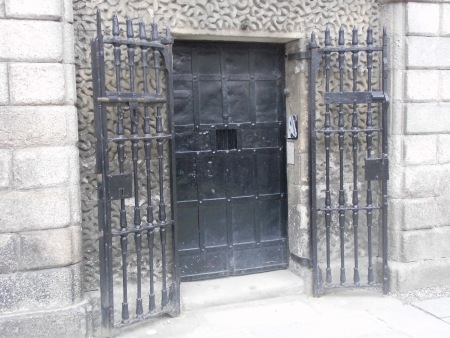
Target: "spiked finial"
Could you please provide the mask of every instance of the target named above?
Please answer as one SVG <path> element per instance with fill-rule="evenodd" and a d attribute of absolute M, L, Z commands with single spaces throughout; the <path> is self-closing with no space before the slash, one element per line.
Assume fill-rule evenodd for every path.
<path fill-rule="evenodd" d="M 100 38 L 101 38 L 102 34 L 101 29 L 101 16 L 100 11 L 98 8 L 96 13 L 97 27 L 97 37 Z"/>
<path fill-rule="evenodd" d="M 153 19 L 153 21 L 151 25 L 151 35 L 152 41 L 157 41 L 159 38 L 158 29 L 157 25 Z"/>
<path fill-rule="evenodd" d="M 353 45 L 357 45 L 358 43 L 358 31 L 356 27 L 354 27 L 352 31 L 352 43 Z"/>
<path fill-rule="evenodd" d="M 169 26 L 168 25 L 165 29 L 165 38 L 162 39 L 162 43 L 165 44 L 173 44 L 174 40 L 172 36 L 171 31 Z"/>
<path fill-rule="evenodd" d="M 141 40 L 145 40 L 147 39 L 145 25 L 143 21 L 142 20 L 139 24 L 139 36 Z"/>
<path fill-rule="evenodd" d="M 312 32 L 311 35 L 311 48 L 313 48 L 317 47 L 316 36 L 315 37 L 315 32 Z"/>
<path fill-rule="evenodd" d="M 126 19 L 127 31 L 127 37 L 128 39 L 132 39 L 134 37 L 133 26 L 132 22 L 130 18 L 128 18 Z"/>
<path fill-rule="evenodd" d="M 118 37 L 120 33 L 118 18 L 116 14 L 115 13 L 113 17 L 112 28 L 112 34 L 114 37 Z"/>
<path fill-rule="evenodd" d="M 373 43 L 373 31 L 372 27 L 369 27 L 367 31 L 367 43 L 368 45 L 372 45 Z"/>
<path fill-rule="evenodd" d="M 345 29 L 341 26 L 339 30 L 339 35 L 338 44 L 341 46 L 343 46 L 345 43 L 344 30 Z"/>
<path fill-rule="evenodd" d="M 174 39 L 172 37 L 171 31 L 169 26 L 167 26 L 166 29 L 166 39 L 172 39 L 170 40 Z"/>
<path fill-rule="evenodd" d="M 331 36 L 329 26 L 327 25 L 325 32 L 325 44 L 326 46 L 330 46 L 331 44 Z"/>

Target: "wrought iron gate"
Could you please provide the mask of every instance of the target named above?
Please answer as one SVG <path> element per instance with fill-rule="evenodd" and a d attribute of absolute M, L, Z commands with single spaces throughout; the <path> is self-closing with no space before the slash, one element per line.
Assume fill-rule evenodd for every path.
<path fill-rule="evenodd" d="M 97 38 L 91 42 L 92 54 L 96 140 L 97 175 L 98 179 L 101 303 L 103 334 L 109 336 L 112 329 L 131 324 L 162 313 L 178 314 L 179 310 L 179 279 L 176 266 L 177 262 L 175 247 L 174 217 L 173 152 L 173 137 L 172 114 L 173 110 L 172 85 L 172 38 L 168 27 L 164 38 L 159 38 L 157 24 L 151 24 L 151 37 L 147 39 L 147 31 L 143 22 L 139 22 L 138 37 L 135 37 L 135 28 L 131 20 L 126 21 L 126 37 L 121 37 L 118 19 L 114 16 L 112 24 L 112 37 L 103 37 L 100 15 L 97 11 Z M 134 311 L 130 310 L 129 298 L 131 294 L 136 295 Z"/>
<path fill-rule="evenodd" d="M 310 44 L 310 80 L 309 84 L 310 106 L 309 114 L 310 134 L 310 190 L 311 204 L 310 215 L 312 238 L 312 260 L 314 280 L 314 295 L 320 295 L 324 287 L 376 285 L 376 265 L 374 261 L 374 250 L 379 236 L 381 241 L 379 248 L 382 269 L 381 277 L 383 292 L 387 293 L 387 191 L 388 169 L 387 115 L 388 111 L 387 80 L 387 38 L 385 29 L 382 36 L 382 45 L 376 47 L 373 43 L 373 32 L 370 27 L 367 31 L 366 45 L 362 46 L 358 44 L 358 32 L 355 28 L 352 33 L 351 44 L 346 44 L 343 28 L 339 29 L 338 46 L 332 46 L 330 30 L 327 28 L 324 39 L 326 45 L 320 49 L 313 32 Z M 348 284 L 346 273 L 346 259 L 353 255 L 353 282 Z M 339 275 L 339 285 L 333 282 L 333 266 L 337 266 L 334 275 Z M 325 284 L 322 280 L 321 264 L 325 265 Z M 323 93 L 323 97 L 316 101 L 316 93 Z M 362 270 L 362 264 L 366 265 L 367 275 Z M 380 228 L 380 236 L 374 235 Z M 334 265 L 333 256 L 337 257 Z"/>

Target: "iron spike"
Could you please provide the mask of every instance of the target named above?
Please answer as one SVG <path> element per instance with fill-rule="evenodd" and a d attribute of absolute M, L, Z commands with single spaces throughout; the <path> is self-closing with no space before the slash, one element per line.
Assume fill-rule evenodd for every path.
<path fill-rule="evenodd" d="M 97 25 L 97 36 L 98 38 L 102 37 L 101 24 L 102 19 L 101 18 L 101 14 L 99 9 L 98 8 L 96 13 Z"/>
<path fill-rule="evenodd" d="M 127 31 L 127 37 L 128 39 L 132 39 L 134 36 L 132 20 L 129 18 L 126 19 Z"/>
<path fill-rule="evenodd" d="M 146 34 L 145 23 L 142 21 L 140 21 L 139 26 L 139 36 L 141 40 L 146 40 L 147 38 Z"/>
<path fill-rule="evenodd" d="M 155 21 L 153 17 L 153 21 L 151 25 L 151 33 L 152 41 L 157 41 L 159 39 L 158 30 L 157 23 L 156 25 Z"/>
<path fill-rule="evenodd" d="M 330 30 L 328 24 L 325 31 L 325 44 L 326 46 L 330 46 L 331 44 L 331 35 Z"/>
<path fill-rule="evenodd" d="M 161 42 L 164 44 L 173 44 L 174 42 L 174 40 L 171 33 L 170 26 L 167 26 L 165 29 L 165 35 L 166 35 L 162 40 Z"/>
<path fill-rule="evenodd" d="M 114 37 L 118 37 L 120 33 L 118 18 L 116 14 L 114 14 L 113 18 L 113 22 L 112 33 Z"/>
<path fill-rule="evenodd" d="M 173 38 L 171 32 L 170 26 L 167 26 L 166 29 L 166 39 L 169 40 L 173 41 Z"/>
<path fill-rule="evenodd" d="M 315 32 L 312 32 L 311 35 L 311 48 L 313 48 L 317 47 L 316 36 L 315 37 Z"/>
<path fill-rule="evenodd" d="M 358 43 L 358 31 L 356 27 L 354 27 L 352 33 L 353 33 L 352 36 L 352 43 L 353 45 L 357 45 Z"/>
<path fill-rule="evenodd" d="M 372 45 L 373 43 L 373 31 L 372 27 L 369 27 L 367 31 L 367 43 L 368 45 Z"/>
<path fill-rule="evenodd" d="M 339 39 L 338 43 L 341 47 L 342 46 L 345 44 L 344 32 L 344 28 L 341 26 L 339 30 Z"/>

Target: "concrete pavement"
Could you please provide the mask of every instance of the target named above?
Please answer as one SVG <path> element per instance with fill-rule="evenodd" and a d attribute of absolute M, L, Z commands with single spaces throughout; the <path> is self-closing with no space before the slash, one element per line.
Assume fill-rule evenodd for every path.
<path fill-rule="evenodd" d="M 385 296 L 375 290 L 349 289 L 333 291 L 319 298 L 310 297 L 293 290 L 278 295 L 272 290 L 268 298 L 256 300 L 249 299 L 238 302 L 238 297 L 230 297 L 230 302 L 224 305 L 202 303 L 204 306 L 191 305 L 177 318 L 164 318 L 155 320 L 119 336 L 125 338 L 138 338 L 142 337 L 163 338 L 217 338 L 234 337 L 238 338 L 307 337 L 321 338 L 336 337 L 383 337 L 450 338 L 450 297 L 427 300 L 407 304 L 391 296 Z M 214 298 L 214 292 L 205 292 L 205 298 Z M 224 290 L 219 287 L 211 288 L 219 293 Z M 258 296 L 264 298 L 264 292 Z"/>

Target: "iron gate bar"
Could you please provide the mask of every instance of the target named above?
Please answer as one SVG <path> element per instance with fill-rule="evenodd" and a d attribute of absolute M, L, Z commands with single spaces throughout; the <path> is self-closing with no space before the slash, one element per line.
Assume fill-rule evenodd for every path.
<path fill-rule="evenodd" d="M 354 284 L 359 286 L 360 278 L 359 271 L 358 248 L 358 236 L 359 216 L 359 212 L 358 208 L 359 204 L 358 185 L 358 120 L 357 103 L 356 99 L 353 104 L 352 121 L 352 142 L 353 164 L 353 186 L 352 203 L 354 209 L 352 213 L 354 233 Z M 353 86 L 352 91 L 357 92 L 358 63 L 359 59 L 359 55 L 357 51 L 352 51 Z M 352 34 L 352 43 L 353 47 L 356 47 L 358 43 L 358 33 L 355 27 Z"/>
<path fill-rule="evenodd" d="M 97 36 L 91 43 L 92 53 L 94 108 L 94 119 L 96 134 L 96 168 L 98 184 L 99 212 L 99 240 L 102 324 L 103 335 L 110 336 L 114 328 L 132 324 L 159 314 L 166 313 L 175 315 L 179 313 L 179 285 L 178 260 L 176 247 L 175 210 L 174 198 L 175 194 L 173 165 L 174 159 L 174 130 L 171 116 L 173 112 L 172 47 L 173 41 L 169 28 L 166 28 L 166 38 L 159 39 L 156 23 L 151 24 L 151 43 L 147 38 L 144 22 L 139 22 L 138 37 L 135 39 L 133 24 L 129 18 L 126 22 L 126 40 L 120 38 L 119 23 L 116 14 L 112 21 L 112 38 L 103 38 L 100 14 L 97 10 Z M 122 299 L 121 322 L 114 322 L 113 250 L 112 237 L 120 237 L 120 251 L 122 270 Z M 128 261 L 128 235 L 134 235 L 136 262 L 136 297 L 135 318 L 130 318 L 128 295 L 129 290 Z M 159 203 L 158 220 L 153 219 L 151 180 L 151 153 L 152 141 L 157 144 L 158 165 Z M 158 310 L 155 301 L 154 260 L 154 229 L 160 232 L 161 258 L 161 306 Z M 143 234 L 147 237 L 149 264 L 149 299 L 148 312 L 144 313 L 142 294 L 143 268 Z M 113 62 L 116 92 L 107 92 L 105 78 L 105 43 L 113 47 Z M 167 288 L 167 236 L 166 232 L 168 227 L 172 229 L 173 243 L 173 283 Z M 171 206 L 171 219 L 167 219 L 165 200 L 164 162 L 168 158 L 170 171 L 169 182 Z M 129 92 L 123 92 L 121 82 L 123 74 L 121 50 L 126 47 L 126 59 L 130 84 Z M 139 198 L 142 187 L 139 180 L 140 174 L 144 174 L 146 183 L 146 220 L 142 218 Z M 119 175 L 110 175 L 110 167 L 109 146 L 112 142 L 117 148 L 117 160 Z M 115 108 L 116 131 L 114 137 L 108 137 L 108 117 L 107 105 Z M 112 199 L 120 200 L 119 215 L 119 230 L 112 230 Z M 151 93 L 148 86 L 149 80 L 149 50 L 152 54 L 155 82 L 155 92 Z M 128 228 L 127 213 L 125 199 L 134 197 L 132 221 L 134 226 Z M 136 86 L 137 67 L 139 61 L 144 83 L 142 92 L 138 92 Z M 130 144 L 132 173 L 125 173 L 126 151 L 126 144 Z M 139 155 L 140 143 L 143 143 L 145 168 L 143 173 L 139 169 Z M 164 63 L 165 92 L 162 94 L 160 70 L 161 58 Z M 155 135 L 151 135 L 151 111 L 155 112 Z M 164 106 L 169 129 L 164 130 L 162 110 Z M 141 113 L 139 109 L 143 109 L 143 136 L 139 135 Z M 136 62 L 136 47 L 141 49 L 141 60 Z M 168 154 L 164 148 L 164 143 L 168 144 Z M 125 130 L 129 130 L 129 135 L 125 135 Z"/>
<path fill-rule="evenodd" d="M 389 101 L 387 93 L 387 33 L 383 29 L 382 46 L 373 46 L 373 30 L 369 27 L 367 33 L 366 46 L 358 46 L 358 32 L 355 27 L 352 31 L 351 47 L 345 46 L 344 30 L 340 27 L 338 37 L 338 47 L 332 47 L 329 27 L 325 29 L 325 46 L 321 49 L 316 42 L 315 32 L 311 33 L 311 40 L 308 52 L 292 54 L 289 59 L 296 59 L 310 56 L 309 109 L 310 144 L 310 198 L 311 212 L 310 216 L 312 241 L 311 260 L 314 281 L 313 286 L 314 295 L 318 296 L 323 293 L 322 273 L 318 261 L 318 212 L 324 214 L 326 259 L 326 287 L 332 287 L 331 258 L 331 244 L 332 212 L 338 212 L 340 267 L 340 287 L 347 286 L 346 280 L 345 249 L 344 245 L 346 221 L 346 212 L 352 212 L 351 222 L 353 229 L 353 247 L 354 262 L 352 287 L 360 286 L 359 235 L 359 211 L 366 212 L 368 253 L 367 286 L 375 286 L 372 245 L 373 211 L 376 210 L 381 212 L 382 268 L 382 287 L 385 294 L 388 290 L 387 263 L 387 184 L 388 174 L 387 117 Z M 325 150 L 325 186 L 324 207 L 317 207 L 317 138 L 323 134 Z M 351 139 L 352 177 L 352 189 L 351 206 L 346 205 L 344 186 L 344 135 L 349 135 Z M 331 168 L 330 164 L 332 135 L 337 135 L 338 145 L 339 177 L 337 206 L 332 206 L 331 175 Z M 317 76 L 322 59 L 324 59 L 325 82 L 324 103 L 325 107 L 323 128 L 317 128 L 316 107 Z M 372 86 L 373 52 L 381 52 L 381 91 L 373 91 Z M 358 79 L 359 53 L 366 53 L 367 91 L 358 91 Z M 339 79 L 338 91 L 334 92 L 330 91 L 331 57 L 333 53 L 337 54 L 339 71 L 337 75 Z M 359 177 L 358 169 L 365 163 L 367 186 L 365 206 L 360 205 Z M 352 92 L 344 92 L 344 80 L 345 58 L 347 54 L 351 54 L 352 82 Z M 366 136 L 366 162 L 358 164 L 358 155 L 363 146 L 358 143 L 360 133 Z M 381 181 L 380 205 L 374 205 L 372 183 L 375 179 Z M 381 134 L 381 159 L 373 156 L 373 143 L 374 133 Z M 358 107 L 361 103 L 367 105 L 365 128 L 358 125 Z M 382 126 L 374 127 L 372 103 L 381 103 L 381 111 L 377 110 Z M 344 105 L 351 105 L 350 121 L 351 128 L 345 127 L 344 117 Z M 337 105 L 337 128 L 331 126 L 331 105 Z"/>

